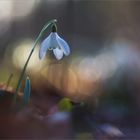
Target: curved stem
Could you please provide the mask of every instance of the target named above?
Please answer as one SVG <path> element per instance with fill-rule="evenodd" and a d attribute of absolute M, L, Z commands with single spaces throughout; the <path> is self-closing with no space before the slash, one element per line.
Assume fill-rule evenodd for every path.
<path fill-rule="evenodd" d="M 44 31 L 46 31 L 50 26 L 55 25 L 56 27 L 56 24 L 57 20 L 55 19 L 50 21 L 46 24 L 45 24 L 38 36 L 37 39 L 36 39 L 34 44 L 29 55 L 25 64 L 20 75 L 17 85 L 16 90 L 14 96 L 14 102 L 16 102 L 18 92 L 20 88 L 22 80 L 23 80 L 23 77 L 25 73 L 27 66 L 32 55 L 36 46 L 40 39 L 43 35 Z"/>

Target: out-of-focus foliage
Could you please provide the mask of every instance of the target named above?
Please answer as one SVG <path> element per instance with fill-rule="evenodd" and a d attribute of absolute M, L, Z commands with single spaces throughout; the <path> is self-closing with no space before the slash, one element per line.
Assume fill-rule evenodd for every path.
<path fill-rule="evenodd" d="M 58 104 L 58 107 L 60 111 L 71 111 L 72 107 L 72 103 L 71 103 L 70 99 L 66 98 L 63 98 L 63 100 L 62 98 Z"/>

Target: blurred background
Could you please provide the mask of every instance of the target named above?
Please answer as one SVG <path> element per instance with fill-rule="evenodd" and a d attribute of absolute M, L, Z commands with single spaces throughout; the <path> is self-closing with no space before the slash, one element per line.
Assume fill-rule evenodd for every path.
<path fill-rule="evenodd" d="M 54 93 L 62 97 L 68 97 L 75 102 L 85 101 L 92 106 L 103 121 L 116 122 L 128 125 L 139 126 L 140 108 L 140 13 L 140 1 L 124 1 L 101 0 L 99 1 L 93 0 L 15 0 L 0 0 L 0 83 L 6 83 L 10 74 L 14 74 L 9 85 L 15 88 L 20 73 L 22 69 L 37 36 L 45 23 L 52 19 L 58 19 L 58 34 L 68 42 L 71 50 L 71 54 L 59 61 L 55 59 L 51 51 L 47 52 L 46 58 L 43 60 L 39 60 L 38 55 L 40 44 L 37 46 L 28 66 L 26 73 L 31 79 L 31 86 L 33 98 L 37 96 L 38 102 L 45 102 L 44 96 L 46 95 L 50 88 L 52 88 Z M 50 31 L 47 31 L 40 42 L 49 35 Z"/>

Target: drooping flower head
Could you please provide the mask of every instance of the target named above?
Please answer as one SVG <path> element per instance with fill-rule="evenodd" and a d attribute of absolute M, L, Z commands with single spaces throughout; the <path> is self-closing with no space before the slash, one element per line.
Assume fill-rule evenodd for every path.
<path fill-rule="evenodd" d="M 53 25 L 52 27 L 52 31 L 48 37 L 41 43 L 41 45 L 39 53 L 39 58 L 41 59 L 45 57 L 46 53 L 48 50 L 52 50 L 57 60 L 58 60 L 62 59 L 63 55 L 69 56 L 68 55 L 70 54 L 70 50 L 69 46 L 65 40 L 60 37 L 57 33 L 57 30 L 56 25 Z"/>

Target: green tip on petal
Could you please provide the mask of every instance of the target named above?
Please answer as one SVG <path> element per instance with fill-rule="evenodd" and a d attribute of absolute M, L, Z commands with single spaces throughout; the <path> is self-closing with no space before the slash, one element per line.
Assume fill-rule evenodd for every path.
<path fill-rule="evenodd" d="M 24 91 L 23 98 L 23 102 L 24 104 L 28 104 L 30 99 L 30 80 L 28 76 L 26 79 Z"/>

